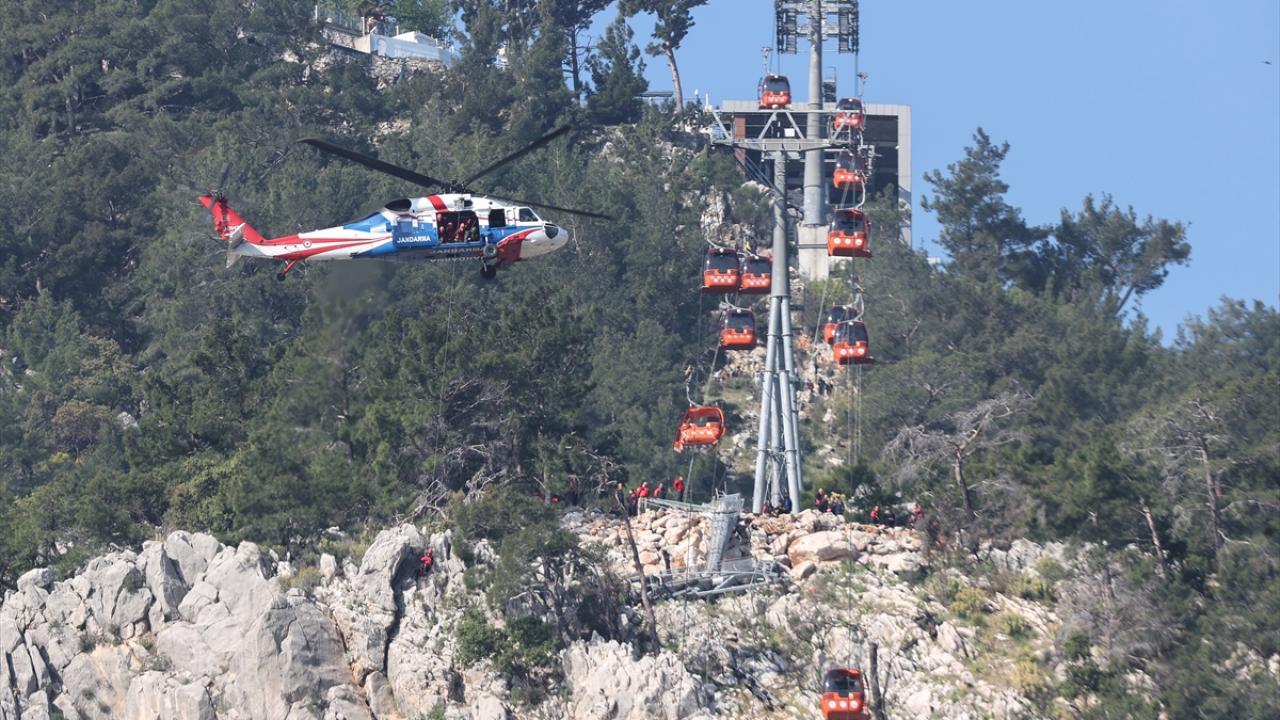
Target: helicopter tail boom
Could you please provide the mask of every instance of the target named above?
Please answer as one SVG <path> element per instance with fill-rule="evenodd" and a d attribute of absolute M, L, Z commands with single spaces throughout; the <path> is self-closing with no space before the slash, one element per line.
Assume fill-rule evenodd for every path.
<path fill-rule="evenodd" d="M 233 252 L 241 243 L 247 242 L 253 245 L 265 244 L 266 238 L 250 225 L 234 210 L 229 205 L 224 197 L 212 195 L 203 195 L 199 199 L 202 205 L 210 210 L 214 224 L 214 229 L 218 236 L 229 244 L 229 252 Z"/>

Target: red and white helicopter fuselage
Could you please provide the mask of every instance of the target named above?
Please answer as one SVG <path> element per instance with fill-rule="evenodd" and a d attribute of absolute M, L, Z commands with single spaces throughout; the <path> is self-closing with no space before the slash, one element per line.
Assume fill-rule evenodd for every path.
<path fill-rule="evenodd" d="M 499 267 L 555 251 L 568 243 L 569 231 L 539 217 L 533 209 L 471 194 L 449 193 L 395 200 L 369 216 L 342 225 L 273 238 L 263 236 L 228 205 L 226 199 L 218 195 L 204 195 L 198 199 L 213 215 L 215 233 L 229 243 L 228 266 L 243 256 L 285 261 L 285 267 L 277 276 L 281 278 L 298 263 L 307 260 L 344 260 L 367 259 L 411 261 L 479 260 L 486 275 L 492 276 Z"/>

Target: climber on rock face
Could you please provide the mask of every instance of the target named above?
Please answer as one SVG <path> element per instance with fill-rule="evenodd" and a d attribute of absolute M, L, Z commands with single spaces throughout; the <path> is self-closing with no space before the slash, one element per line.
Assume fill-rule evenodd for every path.
<path fill-rule="evenodd" d="M 433 567 L 434 563 L 434 549 L 429 547 L 424 552 L 420 559 L 419 576 L 425 576 L 429 574 Z"/>

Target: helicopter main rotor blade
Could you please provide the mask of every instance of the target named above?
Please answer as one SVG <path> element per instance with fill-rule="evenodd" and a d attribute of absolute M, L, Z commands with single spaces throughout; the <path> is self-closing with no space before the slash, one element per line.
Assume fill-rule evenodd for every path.
<path fill-rule="evenodd" d="M 419 173 L 325 141 L 313 138 L 308 138 L 297 141 L 315 147 L 323 151 L 357 163 L 386 174 L 427 188 L 440 187 L 451 187 L 450 183 Z"/>
<path fill-rule="evenodd" d="M 571 125 L 563 125 L 531 143 L 523 148 L 497 161 L 460 183 L 464 187 L 469 187 L 473 182 L 498 169 L 520 158 L 560 137 L 571 130 Z"/>

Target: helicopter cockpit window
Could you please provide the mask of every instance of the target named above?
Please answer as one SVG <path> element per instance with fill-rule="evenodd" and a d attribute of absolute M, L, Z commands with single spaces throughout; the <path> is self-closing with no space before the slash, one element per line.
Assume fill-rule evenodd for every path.
<path fill-rule="evenodd" d="M 518 209 L 518 218 L 520 222 L 537 222 L 541 220 L 532 209 L 524 207 Z"/>

